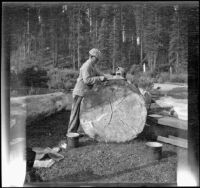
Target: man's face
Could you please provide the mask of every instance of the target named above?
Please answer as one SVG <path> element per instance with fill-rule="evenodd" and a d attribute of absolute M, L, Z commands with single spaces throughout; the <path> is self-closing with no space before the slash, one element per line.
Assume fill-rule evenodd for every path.
<path fill-rule="evenodd" d="M 93 64 L 97 64 L 98 63 L 98 59 L 96 57 L 92 56 L 92 60 Z"/>

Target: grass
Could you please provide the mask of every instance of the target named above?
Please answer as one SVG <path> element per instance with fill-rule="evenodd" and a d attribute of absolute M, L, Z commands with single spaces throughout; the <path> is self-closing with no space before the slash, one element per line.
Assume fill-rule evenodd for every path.
<path fill-rule="evenodd" d="M 35 173 L 40 177 L 43 182 L 56 182 L 54 183 L 66 182 L 109 183 L 165 183 L 176 184 L 177 155 L 176 152 L 176 147 L 170 145 L 164 144 L 163 151 L 163 158 L 159 161 L 154 159 L 152 153 L 147 151 L 145 144 L 147 140 L 143 137 L 140 137 L 130 142 L 117 144 L 113 143 L 99 143 L 87 137 L 83 137 L 79 139 L 79 147 L 69 150 L 61 151 L 61 154 L 64 155 L 64 159 L 55 163 L 51 168 L 45 168 L 35 169 Z M 65 139 L 65 134 L 67 131 L 67 124 L 69 120 L 69 116 L 70 112 L 64 111 L 37 122 L 27 125 L 27 147 L 53 147 L 58 145 L 59 141 Z"/>
<path fill-rule="evenodd" d="M 160 83 L 170 82 L 173 83 L 187 83 L 188 81 L 188 74 L 186 73 L 173 74 L 170 76 L 171 75 L 167 72 L 164 72 L 160 73 L 160 74 L 157 80 L 159 84 Z"/>

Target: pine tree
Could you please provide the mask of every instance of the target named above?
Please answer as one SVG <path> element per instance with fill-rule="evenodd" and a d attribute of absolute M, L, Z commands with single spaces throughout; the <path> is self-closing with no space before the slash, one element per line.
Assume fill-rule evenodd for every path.
<path fill-rule="evenodd" d="M 174 67 L 175 71 L 175 72 L 179 72 L 183 62 L 186 66 L 187 58 L 187 23 L 186 16 L 181 8 L 177 6 L 175 6 L 174 9 L 174 15 L 172 21 L 170 36 L 169 56 L 169 61 L 170 65 Z"/>
<path fill-rule="evenodd" d="M 143 62 L 143 36 L 144 20 L 144 9 L 143 5 L 136 5 L 134 8 L 135 19 L 136 25 L 136 34 L 137 40 L 136 38 L 137 42 L 137 55 L 138 53 L 140 58 L 139 62 L 142 66 Z"/>
<path fill-rule="evenodd" d="M 147 11 L 145 16 L 144 35 L 144 52 L 145 52 L 148 63 L 149 66 L 151 71 L 154 71 L 156 66 L 156 62 L 158 54 L 159 48 L 163 46 L 163 45 L 160 34 L 162 30 L 161 24 L 160 23 L 159 16 L 157 12 L 157 7 L 152 5 L 147 5 L 149 6 L 145 7 L 146 11 L 148 8 L 148 13 Z"/>
<path fill-rule="evenodd" d="M 110 55 L 111 55 L 110 50 L 109 41 L 110 25 L 110 18 L 112 21 L 112 17 L 109 16 L 110 8 L 110 7 L 106 5 L 102 5 L 100 10 L 101 24 L 99 29 L 98 42 L 98 48 L 102 51 L 103 55 L 104 56 L 100 66 L 101 66 L 101 69 L 107 69 L 112 67 Z"/>
<path fill-rule="evenodd" d="M 21 7 L 13 10 L 11 32 L 11 62 L 21 68 L 27 66 L 34 64 L 38 64 L 42 66 L 50 65 L 53 61 L 55 67 L 59 66 L 62 62 L 69 65 L 68 68 L 78 69 L 81 65 L 88 57 L 88 51 L 92 48 L 98 48 L 102 51 L 104 58 L 100 64 L 101 68 L 105 70 L 110 70 L 114 71 L 117 66 L 121 66 L 128 69 L 134 64 L 148 62 L 149 67 L 152 71 L 161 66 L 168 66 L 168 61 L 177 71 L 181 71 L 180 66 L 187 70 L 187 58 L 188 54 L 187 49 L 187 14 L 185 8 L 181 6 L 175 11 L 173 6 L 160 6 L 152 4 L 126 4 L 108 3 L 102 4 L 86 3 L 82 4 L 72 3 L 63 5 L 47 6 L 33 6 Z M 29 65 L 25 57 L 30 57 Z M 29 7 L 29 22 L 28 17 L 27 7 Z M 27 32 L 29 29 L 29 37 L 27 38 Z M 137 44 L 137 39 L 140 39 L 139 44 Z"/>

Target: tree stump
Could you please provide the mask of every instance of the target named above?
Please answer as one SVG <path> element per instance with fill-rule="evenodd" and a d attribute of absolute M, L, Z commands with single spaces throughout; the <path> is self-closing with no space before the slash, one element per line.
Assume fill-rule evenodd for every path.
<path fill-rule="evenodd" d="M 105 83 L 102 83 L 94 86 L 91 90 L 87 92 L 83 100 L 81 105 L 80 116 L 80 122 L 82 127 L 86 134 L 95 139 L 99 141 L 112 142 L 124 142 L 129 141 L 137 137 L 137 135 L 143 131 L 145 124 L 147 115 L 147 111 L 145 106 L 145 102 L 139 90 L 133 85 L 129 83 L 124 80 L 110 80 Z"/>

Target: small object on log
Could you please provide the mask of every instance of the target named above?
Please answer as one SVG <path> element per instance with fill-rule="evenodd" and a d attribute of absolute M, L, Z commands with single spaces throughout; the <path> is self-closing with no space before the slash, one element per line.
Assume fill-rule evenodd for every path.
<path fill-rule="evenodd" d="M 186 148 L 188 148 L 188 143 L 186 142 L 181 141 L 181 140 L 169 138 L 161 136 L 158 136 L 157 139 L 159 141 L 170 144 L 181 147 Z"/>
<path fill-rule="evenodd" d="M 146 143 L 147 149 L 147 150 L 151 152 L 152 154 L 153 159 L 158 160 L 160 160 L 162 157 L 162 150 L 163 144 L 162 144 L 158 142 L 148 142 Z"/>
<path fill-rule="evenodd" d="M 95 139 L 99 141 L 112 142 L 125 142 L 133 139 L 137 137 L 137 135 L 143 131 L 145 124 L 147 115 L 147 111 L 144 99 L 140 92 L 136 87 L 129 83 L 124 80 L 114 80 L 110 80 L 105 84 L 103 83 L 96 85 L 87 93 L 82 102 L 80 113 L 80 122 L 86 134 Z"/>
<path fill-rule="evenodd" d="M 67 136 L 67 147 L 69 148 L 73 148 L 78 147 L 79 143 L 79 134 L 77 133 L 68 133 Z"/>

